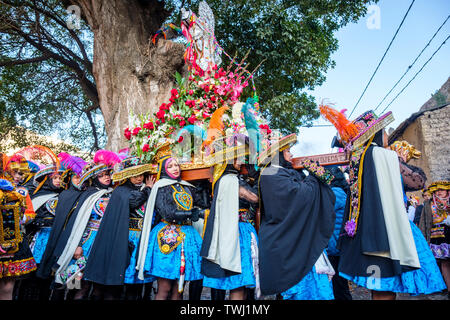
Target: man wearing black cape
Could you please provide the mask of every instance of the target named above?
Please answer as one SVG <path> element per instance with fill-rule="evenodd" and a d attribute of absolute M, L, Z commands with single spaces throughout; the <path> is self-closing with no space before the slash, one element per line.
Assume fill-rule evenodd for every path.
<path fill-rule="evenodd" d="M 335 217 L 334 208 L 335 197 L 329 185 L 333 177 L 330 173 L 314 163 L 305 162 L 305 168 L 310 174 L 305 178 L 292 167 L 291 160 L 292 156 L 287 145 L 296 141 L 296 135 L 292 134 L 280 140 L 278 149 L 265 153 L 271 162 L 262 169 L 259 182 L 261 219 L 261 223 L 259 231 L 259 263 L 261 290 L 262 295 L 282 294 L 285 299 L 333 299 L 332 288 L 327 275 L 332 275 L 333 271 L 327 259 L 323 254 L 333 231 Z M 282 293 L 298 286 L 299 282 L 306 278 L 314 280 L 310 273 L 315 272 L 319 273 L 316 266 L 322 257 L 326 262 L 320 264 L 325 267 L 320 272 L 327 292 L 304 292 L 309 290 L 307 282 L 303 287 L 303 293 L 293 292 L 289 296 Z M 264 163 L 264 152 L 258 161 Z"/>

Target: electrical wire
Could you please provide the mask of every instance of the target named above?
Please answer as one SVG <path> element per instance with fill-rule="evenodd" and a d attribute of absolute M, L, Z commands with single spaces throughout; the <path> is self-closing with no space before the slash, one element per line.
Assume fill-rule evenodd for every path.
<path fill-rule="evenodd" d="M 449 19 L 450 15 L 448 15 L 444 22 L 443 22 L 428 42 L 411 64 L 409 65 L 407 69 L 400 78 L 389 91 L 384 97 L 374 110 L 375 112 L 379 107 L 383 102 L 384 102 L 387 97 L 395 88 L 404 77 L 411 69 L 421 55 L 430 44 L 437 34 Z"/>
<path fill-rule="evenodd" d="M 377 66 L 371 77 L 364 90 L 357 102 L 353 108 L 349 116 L 350 118 L 365 93 L 376 73 L 381 64 L 390 48 L 399 31 L 403 24 L 411 8 L 415 1 L 416 0 L 412 0 L 412 1 L 400 24 L 397 29 L 387 48 Z"/>
<path fill-rule="evenodd" d="M 402 89 L 391 101 L 383 110 L 381 113 L 382 115 L 385 111 L 396 99 L 409 85 L 424 68 L 432 59 L 435 55 L 442 47 L 450 37 L 450 35 L 447 36 L 447 37 L 436 50 L 432 55 L 423 65 L 416 73 L 413 77 Z"/>

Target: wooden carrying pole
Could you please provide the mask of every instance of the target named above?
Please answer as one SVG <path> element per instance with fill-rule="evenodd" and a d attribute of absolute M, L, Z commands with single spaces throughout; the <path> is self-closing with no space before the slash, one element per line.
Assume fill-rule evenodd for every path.
<path fill-rule="evenodd" d="M 293 158 L 292 163 L 294 169 L 303 169 L 302 161 L 309 159 L 313 161 L 318 161 L 321 166 L 338 165 L 349 165 L 349 159 L 350 155 L 346 153 L 342 152 L 336 153 L 323 154 L 308 156 Z"/>

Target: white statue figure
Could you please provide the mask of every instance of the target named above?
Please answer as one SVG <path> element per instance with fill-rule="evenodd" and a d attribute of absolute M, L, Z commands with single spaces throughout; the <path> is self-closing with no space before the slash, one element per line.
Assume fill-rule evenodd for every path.
<path fill-rule="evenodd" d="M 215 41 L 214 32 L 215 22 L 213 13 L 206 1 L 201 1 L 199 5 L 199 13 L 198 17 L 190 10 L 181 9 L 182 20 L 189 21 L 192 15 L 196 18 L 193 26 L 189 31 L 192 38 L 192 44 L 197 56 L 196 63 L 205 71 L 215 65 L 220 65 L 222 61 L 221 56 L 222 51 Z"/>

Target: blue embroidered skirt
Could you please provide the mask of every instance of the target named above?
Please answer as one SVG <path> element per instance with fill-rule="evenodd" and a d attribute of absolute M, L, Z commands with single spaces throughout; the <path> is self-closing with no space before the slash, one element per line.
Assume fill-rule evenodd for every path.
<path fill-rule="evenodd" d="M 39 264 L 45 251 L 46 247 L 50 235 L 51 229 L 51 227 L 42 227 L 35 235 L 31 245 L 30 245 L 32 253 L 34 257 L 36 263 Z"/>
<path fill-rule="evenodd" d="M 284 300 L 332 300 L 334 299 L 332 283 L 327 274 L 318 274 L 316 270 L 314 265 L 312 269 L 299 283 L 287 290 L 281 293 Z"/>
<path fill-rule="evenodd" d="M 201 280 L 203 277 L 200 272 L 201 266 L 200 248 L 201 250 L 202 239 L 198 232 L 191 225 L 175 225 L 169 224 L 161 222 L 153 228 L 150 234 L 149 241 L 144 269 L 144 273 L 151 276 L 169 279 L 179 279 L 180 275 L 180 265 L 182 244 L 179 237 L 184 234 L 185 275 L 185 281 Z"/>
<path fill-rule="evenodd" d="M 136 269 L 137 257 L 139 243 L 140 239 L 141 231 L 133 230 L 129 230 L 129 236 L 128 241 L 133 245 L 133 249 L 130 260 L 130 263 L 127 269 L 126 268 L 124 283 L 129 284 L 137 284 L 148 283 L 154 281 L 155 279 L 153 276 L 145 275 L 145 279 L 143 280 L 138 279 L 138 273 Z"/>
<path fill-rule="evenodd" d="M 256 283 L 252 262 L 251 251 L 251 234 L 253 233 L 257 240 L 257 236 L 255 228 L 249 222 L 239 222 L 239 236 L 241 260 L 241 267 L 242 273 L 223 278 L 216 278 L 204 277 L 203 282 L 203 286 L 217 289 L 230 290 L 242 287 L 248 287 L 252 288 L 255 287 Z"/>
<path fill-rule="evenodd" d="M 416 270 L 406 272 L 396 276 L 385 278 L 363 277 L 353 277 L 340 272 L 340 276 L 353 282 L 357 285 L 369 289 L 379 291 L 386 291 L 404 293 L 408 293 L 412 295 L 427 294 L 442 291 L 446 286 L 436 261 L 428 245 L 419 228 L 414 223 L 410 222 L 421 268 Z"/>

